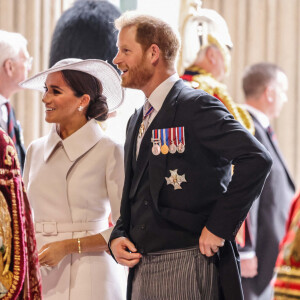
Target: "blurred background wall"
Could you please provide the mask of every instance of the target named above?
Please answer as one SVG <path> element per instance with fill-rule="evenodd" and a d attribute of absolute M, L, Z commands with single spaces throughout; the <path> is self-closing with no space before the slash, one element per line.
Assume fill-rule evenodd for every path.
<path fill-rule="evenodd" d="M 226 81 L 231 95 L 236 102 L 243 103 L 243 96 L 241 88 L 241 78 L 244 68 L 253 63 L 264 61 L 276 63 L 286 71 L 289 79 L 289 101 L 284 107 L 280 117 L 273 124 L 277 133 L 279 143 L 298 188 L 300 187 L 300 123 L 297 118 L 300 113 L 299 99 L 300 95 L 300 0 L 203 0 L 203 7 L 215 9 L 224 17 L 227 22 L 234 46 L 232 53 L 232 67 L 230 75 Z M 74 0 L 0 0 L 0 28 L 6 30 L 20 32 L 28 39 L 28 47 L 30 55 L 34 57 L 33 67 L 30 73 L 32 75 L 48 67 L 48 60 L 51 37 L 57 20 L 63 11 L 70 7 Z M 12 101 L 18 118 L 22 124 L 26 147 L 34 139 L 47 134 L 50 125 L 44 122 L 44 108 L 41 102 L 41 94 L 37 92 L 23 91 L 16 95 Z M 181 0 L 110 0 L 123 11 L 129 9 L 137 9 L 163 18 L 174 26 L 177 26 L 180 9 Z M 122 109 L 126 111 L 126 103 Z"/>

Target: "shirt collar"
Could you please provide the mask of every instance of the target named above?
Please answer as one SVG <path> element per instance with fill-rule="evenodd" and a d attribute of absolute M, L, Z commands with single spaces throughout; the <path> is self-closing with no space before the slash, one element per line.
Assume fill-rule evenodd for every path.
<path fill-rule="evenodd" d="M 60 144 L 62 145 L 70 161 L 74 161 L 84 154 L 96 144 L 104 135 L 102 130 L 96 120 L 92 119 L 66 139 L 62 140 L 56 130 L 56 124 L 53 125 L 49 134 L 47 137 L 46 142 L 44 148 L 44 160 L 47 161 L 52 153 L 57 149 L 57 145 Z"/>
<path fill-rule="evenodd" d="M 255 108 L 254 107 L 247 104 L 244 104 L 245 108 L 257 119 L 264 129 L 266 129 L 270 126 L 270 122 L 268 117 L 261 111 Z"/>
<path fill-rule="evenodd" d="M 5 97 L 0 94 L 0 106 L 1 106 L 9 101 L 9 100 L 5 98 Z"/>
<path fill-rule="evenodd" d="M 154 107 L 155 111 L 159 111 L 166 97 L 172 88 L 175 83 L 175 82 L 179 80 L 179 75 L 176 73 L 169 77 L 164 81 L 153 91 L 148 99 L 148 100 L 153 107 Z"/>

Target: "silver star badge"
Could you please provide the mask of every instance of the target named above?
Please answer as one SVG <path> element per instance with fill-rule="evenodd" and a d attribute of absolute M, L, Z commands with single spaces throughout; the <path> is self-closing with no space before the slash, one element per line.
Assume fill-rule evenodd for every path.
<path fill-rule="evenodd" d="M 173 170 L 170 170 L 171 176 L 169 177 L 165 177 L 167 184 L 172 184 L 174 186 L 174 190 L 181 189 L 182 189 L 181 185 L 183 182 L 187 182 L 185 178 L 185 174 L 181 175 L 180 176 L 177 172 L 177 169 Z"/>

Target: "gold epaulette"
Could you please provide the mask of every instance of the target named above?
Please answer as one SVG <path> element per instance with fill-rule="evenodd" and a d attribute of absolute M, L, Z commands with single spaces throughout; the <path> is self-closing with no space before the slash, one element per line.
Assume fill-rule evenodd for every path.
<path fill-rule="evenodd" d="M 197 89 L 201 89 L 205 91 L 209 94 L 219 99 L 226 107 L 236 120 L 240 122 L 250 133 L 254 135 L 255 131 L 253 121 L 250 115 L 247 110 L 242 107 L 234 102 L 228 92 L 226 86 L 218 81 L 209 73 L 197 67 L 192 67 L 188 69 L 189 71 L 198 72 L 198 74 L 194 75 L 190 83 L 191 87 Z"/>

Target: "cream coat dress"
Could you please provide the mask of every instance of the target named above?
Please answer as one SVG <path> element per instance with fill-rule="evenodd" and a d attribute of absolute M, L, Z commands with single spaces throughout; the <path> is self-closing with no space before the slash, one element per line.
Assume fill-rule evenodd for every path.
<path fill-rule="evenodd" d="M 111 211 L 113 223 L 119 218 L 120 202 L 124 177 L 123 149 L 106 136 L 96 121 L 93 119 L 63 141 L 58 134 L 54 125 L 49 135 L 34 141 L 28 148 L 24 172 L 24 182 L 27 189 L 28 197 L 33 209 L 36 231 L 38 250 L 46 243 L 100 233 L 107 242 L 112 229 L 108 229 L 108 218 Z M 118 264 L 105 252 L 67 255 L 55 268 L 41 267 L 44 300 L 74 300 L 79 299 L 96 300 L 114 300 L 125 299 L 126 291 L 127 270 Z"/>

